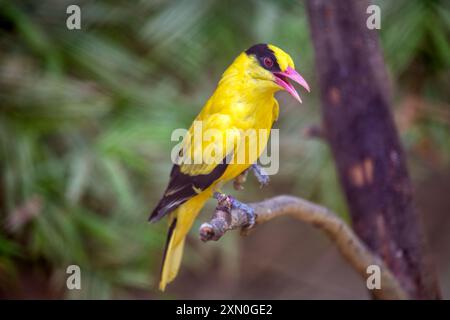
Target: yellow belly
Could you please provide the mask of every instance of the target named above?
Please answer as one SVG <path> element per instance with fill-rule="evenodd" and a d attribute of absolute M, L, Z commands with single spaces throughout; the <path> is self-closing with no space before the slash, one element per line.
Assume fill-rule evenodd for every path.
<path fill-rule="evenodd" d="M 245 139 L 241 139 L 241 142 L 239 146 L 238 150 L 236 150 L 235 155 L 220 179 L 220 181 L 222 184 L 233 179 L 249 168 L 252 164 L 256 163 L 258 159 L 266 148 L 269 137 L 272 124 L 272 118 L 265 122 L 266 128 L 251 129 L 256 130 L 256 141 L 249 141 Z M 263 130 L 264 133 L 260 133 L 259 130 Z"/>

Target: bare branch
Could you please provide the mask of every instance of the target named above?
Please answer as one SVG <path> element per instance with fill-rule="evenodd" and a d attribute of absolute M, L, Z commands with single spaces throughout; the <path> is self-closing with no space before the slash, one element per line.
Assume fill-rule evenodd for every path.
<path fill-rule="evenodd" d="M 254 212 L 256 216 L 256 225 L 267 222 L 279 216 L 289 215 L 322 230 L 336 245 L 341 254 L 364 279 L 368 278 L 367 269 L 368 265 L 376 265 L 380 267 L 381 273 L 381 289 L 369 290 L 374 299 L 406 299 L 407 295 L 391 272 L 380 258 L 370 251 L 347 224 L 334 213 L 326 208 L 297 197 L 282 195 L 256 203 L 247 204 Z M 240 207 L 231 206 L 228 197 L 220 199 L 217 207 L 210 221 L 200 226 L 200 236 L 202 241 L 219 240 L 228 230 L 239 229 L 246 230 L 250 223 L 248 213 Z"/>

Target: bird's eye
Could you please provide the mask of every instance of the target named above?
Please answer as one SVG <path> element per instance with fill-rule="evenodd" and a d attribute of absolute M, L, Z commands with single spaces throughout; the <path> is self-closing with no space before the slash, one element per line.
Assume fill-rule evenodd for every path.
<path fill-rule="evenodd" d="M 268 68 L 271 68 L 273 65 L 273 60 L 271 58 L 267 57 L 265 57 L 263 61 L 265 66 Z"/>

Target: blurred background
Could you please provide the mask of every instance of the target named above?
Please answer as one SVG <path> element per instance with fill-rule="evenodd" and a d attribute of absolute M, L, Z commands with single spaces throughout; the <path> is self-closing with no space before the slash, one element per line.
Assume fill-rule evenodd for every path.
<path fill-rule="evenodd" d="M 341 257 L 331 242 L 317 230 L 286 217 L 256 228 L 247 238 L 231 231 L 218 243 L 202 243 L 198 237 L 198 226 L 209 217 L 215 205 L 212 200 L 201 214 L 188 239 L 180 275 L 163 294 L 156 290 L 167 226 L 165 221 L 150 226 L 146 220 L 166 186 L 170 168 L 171 132 L 177 128 L 187 128 L 213 91 L 222 73 L 239 53 L 256 43 L 273 43 L 292 55 L 298 69 L 310 84 L 313 93 L 304 95 L 301 107 L 285 93 L 278 94 L 280 105 L 280 171 L 262 191 L 252 176 L 242 192 L 224 189 L 244 201 L 254 201 L 284 193 L 301 196 L 329 207 L 347 219 L 346 209 L 328 147 L 322 140 L 304 137 L 305 129 L 320 122 L 320 109 L 312 45 L 303 1 L 182 0 L 178 1 L 148 0 L 130 1 L 0 0 L 0 298 L 162 299 L 185 298 L 295 298 L 306 299 L 325 298 L 368 299 L 365 283 Z M 407 156 L 415 188 L 415 200 L 425 223 L 430 249 L 435 261 L 444 298 L 450 298 L 450 44 L 450 8 L 446 0 L 373 1 L 381 7 L 381 39 L 392 84 L 395 117 Z M 72 263 L 81 267 L 81 290 L 66 290 L 66 267 Z M 68 30 L 66 9 L 71 3 L 81 6 L 81 30 Z"/>

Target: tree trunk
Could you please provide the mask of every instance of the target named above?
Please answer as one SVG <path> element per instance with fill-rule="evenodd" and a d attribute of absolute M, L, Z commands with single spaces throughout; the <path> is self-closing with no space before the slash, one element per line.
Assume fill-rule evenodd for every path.
<path fill-rule="evenodd" d="M 348 204 L 354 230 L 368 246 L 384 260 L 411 298 L 418 299 L 435 299 L 440 297 L 439 289 L 434 269 L 426 253 L 419 214 L 413 204 L 412 189 L 403 152 L 390 110 L 390 96 L 387 76 L 378 41 L 377 30 L 369 30 L 366 25 L 368 2 L 360 0 L 307 0 L 307 7 L 315 53 L 321 96 L 324 129 L 336 163 L 339 176 Z"/>

